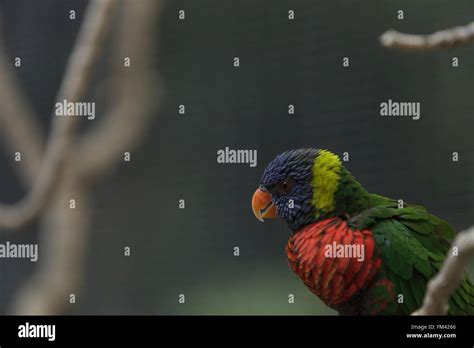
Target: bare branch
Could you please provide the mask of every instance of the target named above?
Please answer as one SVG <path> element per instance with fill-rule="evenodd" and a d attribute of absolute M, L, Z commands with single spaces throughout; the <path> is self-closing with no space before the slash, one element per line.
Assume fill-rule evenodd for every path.
<path fill-rule="evenodd" d="M 474 22 L 471 23 L 464 26 L 457 27 L 439 31 L 428 35 L 419 35 L 402 33 L 394 30 L 387 31 L 380 36 L 380 41 L 383 47 L 407 50 L 428 50 L 443 47 L 450 47 L 465 44 L 474 41 Z"/>
<path fill-rule="evenodd" d="M 453 243 L 453 248 L 457 248 L 458 252 L 456 256 L 450 252 L 443 264 L 442 268 L 434 278 L 429 281 L 422 307 L 411 315 L 446 315 L 448 308 L 448 302 L 450 297 L 458 286 L 464 275 L 467 266 L 470 259 L 474 257 L 474 225 L 467 230 L 458 234 Z"/>
<path fill-rule="evenodd" d="M 12 160 L 15 152 L 20 152 L 22 156 L 22 161 L 15 166 L 25 186 L 29 187 L 39 167 L 44 148 L 44 139 L 41 128 L 38 122 L 38 118 L 23 92 L 18 84 L 11 67 L 13 64 L 7 56 L 2 36 L 0 39 L 0 104 L 2 107 L 0 113 L 0 130 L 6 141 L 6 146 Z M 2 33 L 0 27 L 0 37 Z"/>
<path fill-rule="evenodd" d="M 53 117 L 53 124 L 46 150 L 39 172 L 31 190 L 25 198 L 14 206 L 0 205 L 0 228 L 16 229 L 28 223 L 36 217 L 46 205 L 47 201 L 51 198 L 57 180 L 64 165 L 64 160 L 68 153 L 77 121 L 73 118 Z M 76 43 L 67 66 L 65 75 L 58 94 L 57 101 L 65 99 L 72 102 L 79 100 L 83 96 L 92 75 L 93 67 L 102 49 L 107 30 L 110 24 L 114 5 L 119 2 L 113 0 L 95 0 L 90 3 Z"/>
<path fill-rule="evenodd" d="M 77 147 L 76 162 L 81 175 L 86 179 L 93 179 L 113 168 L 114 164 L 122 160 L 124 152 L 133 150 L 145 133 L 159 100 L 159 80 L 154 71 L 155 45 L 156 36 L 154 32 L 161 7 L 145 1 L 130 2 L 126 4 L 126 14 L 120 24 L 119 37 L 114 55 L 115 63 L 111 67 L 109 85 L 111 91 L 109 99 L 113 104 L 109 106 L 100 124 L 85 135 Z M 125 67 L 123 59 L 128 56 L 131 60 L 131 67 Z"/>
<path fill-rule="evenodd" d="M 90 216 L 89 199 L 91 181 L 83 178 L 98 178 L 117 162 L 123 149 L 136 146 L 144 134 L 153 114 L 151 110 L 157 99 L 156 82 L 151 71 L 154 47 L 157 45 L 155 25 L 158 20 L 162 2 L 158 0 L 124 0 L 121 10 L 124 21 L 116 23 L 120 28 L 118 37 L 119 49 L 113 56 L 118 57 L 122 65 L 119 70 L 109 72 L 115 77 L 111 98 L 114 104 L 108 106 L 105 118 L 99 128 L 90 130 L 90 134 L 84 136 L 82 140 L 73 145 L 79 148 L 69 156 L 56 184 L 58 188 L 54 193 L 53 199 L 44 213 L 42 222 L 41 245 L 45 248 L 39 270 L 26 284 L 17 295 L 10 310 L 14 314 L 58 314 L 64 312 L 68 303 L 69 295 L 73 293 L 77 295 L 81 285 L 88 234 Z M 123 68 L 123 58 L 131 55 L 133 68 Z M 68 203 L 71 198 L 76 199 L 77 205 L 75 209 L 70 209 Z M 86 146 L 87 150 L 81 150 L 81 146 Z M 100 157 L 99 163 L 94 159 Z"/>
<path fill-rule="evenodd" d="M 86 263 L 84 259 L 90 223 L 90 206 L 88 190 L 84 190 L 67 169 L 59 189 L 55 194 L 50 206 L 45 212 L 41 221 L 40 246 L 40 259 L 37 270 L 21 287 L 15 296 L 9 310 L 12 314 L 21 315 L 52 315 L 62 313 L 67 309 L 68 301 L 71 294 L 79 296 L 79 286 L 82 280 L 83 269 Z M 76 209 L 70 209 L 69 202 L 72 197 L 76 202 Z"/>

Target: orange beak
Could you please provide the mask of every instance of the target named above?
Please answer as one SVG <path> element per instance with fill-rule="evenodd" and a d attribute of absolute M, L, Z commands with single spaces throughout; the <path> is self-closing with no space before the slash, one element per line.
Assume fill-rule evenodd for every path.
<path fill-rule="evenodd" d="M 276 208 L 273 203 L 271 195 L 266 191 L 265 191 L 260 188 L 258 188 L 255 192 L 252 198 L 252 209 L 254 214 L 259 221 L 263 222 L 265 218 L 273 218 L 277 216 Z"/>

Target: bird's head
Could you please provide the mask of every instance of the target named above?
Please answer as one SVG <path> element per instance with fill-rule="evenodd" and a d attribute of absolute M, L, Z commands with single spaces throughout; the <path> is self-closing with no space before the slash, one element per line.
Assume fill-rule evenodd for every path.
<path fill-rule="evenodd" d="M 252 199 L 252 207 L 255 215 L 260 221 L 278 216 L 285 220 L 291 229 L 295 231 L 304 225 L 334 214 L 336 209 L 336 194 L 338 190 L 341 177 L 342 165 L 338 156 L 328 151 L 310 148 L 303 148 L 284 152 L 271 161 L 264 171 L 259 187 L 255 192 Z"/>

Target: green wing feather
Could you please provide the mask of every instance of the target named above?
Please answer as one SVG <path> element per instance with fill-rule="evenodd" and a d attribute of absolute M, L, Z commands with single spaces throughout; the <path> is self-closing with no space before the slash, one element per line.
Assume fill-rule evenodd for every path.
<path fill-rule="evenodd" d="M 392 282 L 397 299 L 399 294 L 403 294 L 403 300 L 396 311 L 406 314 L 410 314 L 421 306 L 425 292 L 427 283 L 439 270 L 443 261 L 450 250 L 451 243 L 455 235 L 453 228 L 446 222 L 428 213 L 424 207 L 404 204 L 400 209 L 397 201 L 382 196 L 370 194 L 371 207 L 360 214 L 351 218 L 350 223 L 359 229 L 367 229 L 371 230 L 381 253 L 382 263 L 382 273 Z M 449 314 L 458 315 L 474 315 L 474 287 L 466 274 L 449 301 Z"/>

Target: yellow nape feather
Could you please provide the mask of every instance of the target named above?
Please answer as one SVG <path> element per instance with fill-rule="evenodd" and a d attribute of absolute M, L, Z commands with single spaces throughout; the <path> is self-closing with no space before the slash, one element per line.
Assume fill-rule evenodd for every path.
<path fill-rule="evenodd" d="M 326 150 L 320 150 L 314 161 L 312 169 L 313 176 L 311 182 L 313 190 L 312 200 L 313 206 L 316 208 L 318 216 L 330 212 L 335 209 L 335 200 L 334 196 L 338 188 L 340 178 L 341 166 L 341 162 L 338 156 Z"/>

